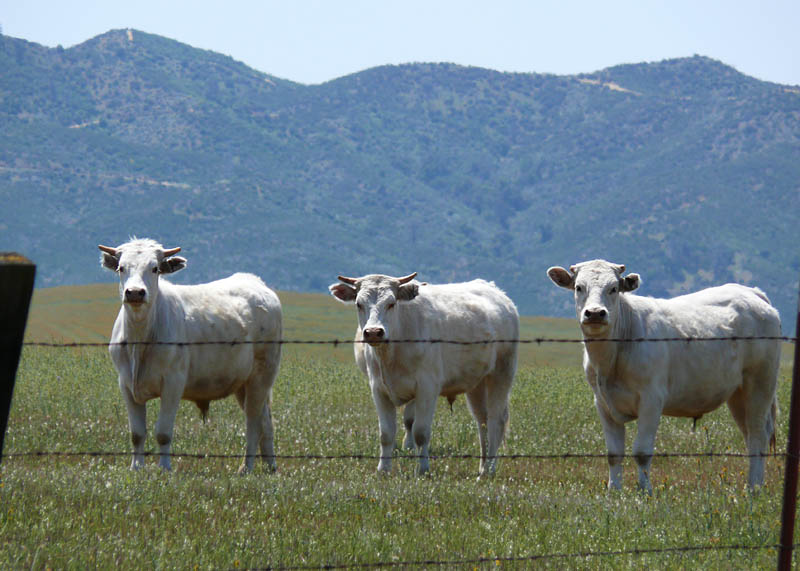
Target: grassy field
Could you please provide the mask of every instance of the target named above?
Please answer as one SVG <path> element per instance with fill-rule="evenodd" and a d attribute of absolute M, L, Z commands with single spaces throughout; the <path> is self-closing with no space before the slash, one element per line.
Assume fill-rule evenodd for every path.
<path fill-rule="evenodd" d="M 774 566 L 777 552 L 768 548 L 730 550 L 727 546 L 764 546 L 778 543 L 784 462 L 778 457 L 767 460 L 767 486 L 756 495 L 746 492 L 746 458 L 655 458 L 652 498 L 635 492 L 635 464 L 627 458 L 624 491 L 610 494 L 605 489 L 607 471 L 605 458 L 503 458 L 495 479 L 476 480 L 478 459 L 451 457 L 477 453 L 476 430 L 462 397 L 450 409 L 442 399 L 434 423 L 431 476 L 415 477 L 416 460 L 400 452 L 391 476 L 376 475 L 378 444 L 377 418 L 365 380 L 352 364 L 352 346 L 287 345 L 274 395 L 277 452 L 285 456 L 369 456 L 362 459 L 279 458 L 277 474 L 258 464 L 253 475 L 236 476 L 244 446 L 244 417 L 232 399 L 212 403 L 209 422 L 203 424 L 193 403 L 182 403 L 176 424 L 175 453 L 232 455 L 218 458 L 176 457 L 173 473 L 163 474 L 149 457 L 145 470 L 129 471 L 127 418 L 105 348 L 74 349 L 26 347 L 19 369 L 0 479 L 0 568 L 135 568 L 190 569 L 393 565 L 423 568 L 477 568 L 688 568 L 754 569 Z M 502 452 L 507 455 L 604 454 L 605 447 L 589 389 L 580 372 L 578 344 L 525 345 L 511 403 L 511 428 Z M 116 285 L 36 291 L 26 340 L 102 341 L 107 339 L 117 309 Z M 355 327 L 355 312 L 327 297 L 283 293 L 287 339 L 350 339 Z M 694 433 L 689 420 L 664 418 L 659 433 L 656 452 L 744 452 L 742 438 L 725 408 L 703 417 Z M 522 337 L 574 338 L 578 332 L 570 321 L 524 318 Z M 781 371 L 780 398 L 783 411 L 788 409 L 790 362 L 786 357 Z M 64 452 L 107 451 L 121 455 L 25 456 L 35 451 Z M 156 450 L 152 430 L 159 402 L 148 403 L 148 450 Z M 617 551 L 629 552 L 619 556 L 534 557 Z M 779 420 L 779 451 L 786 441 L 786 415 Z M 631 551 L 686 547 L 701 548 L 642 554 Z M 629 425 L 628 450 L 636 427 Z"/>

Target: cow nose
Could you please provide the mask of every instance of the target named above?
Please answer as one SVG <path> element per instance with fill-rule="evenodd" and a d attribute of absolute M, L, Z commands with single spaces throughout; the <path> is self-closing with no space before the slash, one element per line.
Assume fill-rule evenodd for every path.
<path fill-rule="evenodd" d="M 588 308 L 584 310 L 584 321 L 591 322 L 601 322 L 606 320 L 608 314 L 606 309 L 602 308 Z"/>
<path fill-rule="evenodd" d="M 125 301 L 132 303 L 140 303 L 144 301 L 146 293 L 146 290 L 142 288 L 127 288 L 125 291 Z"/>
<path fill-rule="evenodd" d="M 364 340 L 368 342 L 382 341 L 385 335 L 385 330 L 380 327 L 372 327 L 370 328 L 365 328 L 363 332 Z"/>

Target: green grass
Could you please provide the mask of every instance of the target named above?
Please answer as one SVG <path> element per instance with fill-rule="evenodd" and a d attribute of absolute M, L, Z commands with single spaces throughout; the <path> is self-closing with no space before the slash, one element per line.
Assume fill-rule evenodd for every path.
<path fill-rule="evenodd" d="M 244 417 L 232 399 L 212 403 L 209 422 L 203 424 L 193 404 L 182 403 L 176 424 L 175 453 L 232 455 L 220 458 L 175 457 L 171 474 L 162 473 L 151 456 L 142 471 L 130 472 L 128 456 L 12 456 L 37 451 L 129 451 L 127 420 L 110 361 L 104 348 L 60 349 L 28 347 L 23 351 L 5 445 L 6 457 L 0 467 L 0 568 L 249 568 L 367 564 L 418 561 L 472 561 L 444 568 L 527 568 L 533 565 L 558 568 L 702 568 L 745 569 L 773 567 L 777 556 L 772 548 L 741 551 L 720 549 L 636 555 L 525 559 L 537 555 L 639 550 L 691 546 L 772 545 L 778 542 L 784 464 L 777 457 L 767 460 L 767 487 L 754 496 L 746 491 L 746 458 L 655 458 L 652 471 L 653 497 L 635 492 L 635 463 L 626 458 L 623 492 L 607 493 L 605 458 L 502 459 L 495 479 L 477 480 L 477 459 L 445 456 L 477 453 L 476 430 L 462 397 L 450 409 L 442 398 L 434 422 L 432 455 L 432 475 L 419 479 L 415 474 L 416 460 L 399 453 L 391 476 L 376 475 L 377 459 L 278 459 L 279 472 L 272 474 L 259 464 L 252 475 L 236 476 L 244 446 Z M 351 347 L 288 346 L 273 397 L 278 455 L 378 455 L 377 418 L 365 380 L 352 364 Z M 589 390 L 577 365 L 548 366 L 537 363 L 564 359 L 544 343 L 525 357 L 512 392 L 511 423 L 503 454 L 604 453 L 605 447 Z M 725 407 L 702 418 L 693 434 L 690 420 L 664 418 L 658 435 L 657 452 L 744 452 L 741 437 Z M 343 337 L 355 327 L 352 312 L 330 299 L 284 296 L 288 337 Z M 789 360 L 781 371 L 780 398 L 783 412 L 788 410 Z M 148 403 L 148 450 L 156 450 L 152 429 L 159 402 Z M 786 413 L 780 418 L 779 450 L 786 440 Z M 636 426 L 628 425 L 628 452 Z M 559 337 L 543 323 L 543 336 Z"/>

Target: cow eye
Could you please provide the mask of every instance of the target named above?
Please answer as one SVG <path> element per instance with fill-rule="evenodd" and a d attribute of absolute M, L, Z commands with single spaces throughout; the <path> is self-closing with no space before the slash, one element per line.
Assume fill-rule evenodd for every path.
<path fill-rule="evenodd" d="M 125 271 L 125 270 L 124 266 L 118 266 L 118 272 L 120 273 L 124 273 Z"/>
<path fill-rule="evenodd" d="M 361 302 L 357 302 L 356 305 L 358 310 L 363 310 L 363 304 Z"/>
<path fill-rule="evenodd" d="M 576 285 L 575 287 L 575 291 L 578 293 L 582 293 L 583 291 L 583 287 L 579 285 Z"/>
<path fill-rule="evenodd" d="M 396 304 L 395 302 L 392 302 L 387 305 L 387 309 L 389 309 L 390 310 L 394 308 Z"/>
<path fill-rule="evenodd" d="M 616 294 L 618 290 L 619 289 L 615 286 L 610 289 L 610 293 L 612 294 Z"/>
<path fill-rule="evenodd" d="M 158 267 L 156 266 L 152 268 L 152 273 L 157 274 L 159 273 Z"/>

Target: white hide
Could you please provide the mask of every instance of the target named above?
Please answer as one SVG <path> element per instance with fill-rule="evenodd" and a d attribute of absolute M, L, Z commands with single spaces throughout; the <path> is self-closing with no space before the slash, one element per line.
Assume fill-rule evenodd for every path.
<path fill-rule="evenodd" d="M 751 488 L 764 484 L 764 455 L 774 438 L 777 409 L 776 389 L 780 350 L 780 340 L 762 340 L 634 342 L 603 341 L 603 339 L 757 337 L 779 337 L 781 332 L 779 314 L 761 290 L 736 284 L 728 284 L 669 299 L 657 299 L 631 294 L 639 285 L 638 274 L 622 275 L 626 267 L 600 260 L 573 265 L 569 271 L 559 267 L 549 268 L 548 275 L 555 284 L 574 291 L 576 312 L 584 337 L 584 367 L 587 380 L 592 387 L 609 454 L 609 488 L 621 488 L 621 458 L 624 454 L 625 423 L 638 418 L 638 428 L 632 451 L 639 467 L 638 487 L 651 493 L 649 471 L 657 428 L 662 414 L 696 419 L 726 403 L 743 434 L 750 459 L 748 482 Z"/>
<path fill-rule="evenodd" d="M 161 466 L 170 470 L 170 454 L 175 418 L 181 398 L 194 401 L 205 415 L 210 401 L 235 395 L 246 416 L 246 455 L 240 471 L 252 470 L 255 456 L 260 452 L 271 468 L 275 468 L 271 406 L 271 390 L 279 368 L 281 348 L 278 343 L 256 343 L 209 345 L 176 345 L 171 343 L 280 341 L 282 332 L 281 306 L 277 296 L 255 275 L 240 272 L 225 279 L 198 285 L 174 285 L 160 276 L 184 268 L 185 260 L 174 255 L 180 248 L 166 251 L 161 245 L 149 239 L 135 239 L 116 248 L 99 247 L 104 253 L 100 263 L 119 274 L 122 305 L 114 325 L 109 350 L 119 376 L 119 386 L 128 411 L 134 454 L 131 468 L 142 467 L 146 430 L 145 403 L 152 398 L 161 398 L 156 430 Z"/>
<path fill-rule="evenodd" d="M 404 340 L 491 341 L 518 339 L 519 327 L 518 313 L 512 301 L 492 283 L 482 280 L 446 285 L 430 285 L 412 281 L 413 275 L 405 278 L 370 275 L 360 278 L 340 278 L 344 283 L 334 283 L 329 288 L 333 296 L 343 302 L 356 302 L 359 323 L 354 344 L 356 364 L 368 378 L 379 417 L 381 457 L 377 470 L 390 472 L 396 433 L 396 408 L 405 404 L 406 446 L 417 446 L 419 453 L 419 473 L 429 471 L 429 446 L 432 422 L 438 396 L 445 396 L 451 401 L 464 392 L 477 424 L 481 452 L 480 473 L 492 475 L 496 469 L 498 450 L 502 442 L 509 417 L 509 396 L 516 369 L 517 342 L 508 342 L 462 345 L 443 343 L 395 343 Z"/>

